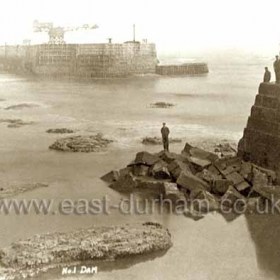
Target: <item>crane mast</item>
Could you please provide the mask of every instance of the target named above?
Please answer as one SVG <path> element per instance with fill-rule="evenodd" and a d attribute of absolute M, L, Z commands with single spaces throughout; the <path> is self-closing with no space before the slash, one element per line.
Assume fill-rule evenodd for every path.
<path fill-rule="evenodd" d="M 33 23 L 33 28 L 34 32 L 48 32 L 49 38 L 49 44 L 65 44 L 64 36 L 66 32 L 76 31 L 81 30 L 90 30 L 97 29 L 98 27 L 95 23 L 94 25 L 86 24 L 75 27 L 66 27 L 54 26 L 52 22 L 40 22 L 36 20 Z"/>

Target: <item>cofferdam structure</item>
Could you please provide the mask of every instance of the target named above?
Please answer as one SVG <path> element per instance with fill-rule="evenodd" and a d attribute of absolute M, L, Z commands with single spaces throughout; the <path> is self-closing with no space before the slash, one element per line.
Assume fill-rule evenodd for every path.
<path fill-rule="evenodd" d="M 121 44 L 114 44 L 110 43 L 100 44 L 45 44 L 30 46 L 26 48 L 26 55 L 24 59 L 24 67 L 35 74 L 42 75 L 50 75 L 86 77 L 98 77 L 102 78 L 111 77 L 126 77 L 135 74 L 146 74 L 155 73 L 157 61 L 157 56 L 155 44 L 149 43 L 141 43 L 136 41 L 132 41 Z"/>

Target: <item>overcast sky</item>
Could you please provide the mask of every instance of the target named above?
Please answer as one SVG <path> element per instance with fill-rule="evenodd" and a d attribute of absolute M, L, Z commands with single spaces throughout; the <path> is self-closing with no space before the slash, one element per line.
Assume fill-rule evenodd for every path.
<path fill-rule="evenodd" d="M 280 0 L 253 1 L 249 0 L 1 0 L 0 19 L 0 43 L 21 43 L 23 39 L 31 39 L 34 43 L 47 41 L 47 34 L 33 34 L 32 29 L 32 24 L 35 19 L 42 21 L 52 21 L 55 25 L 66 26 L 78 26 L 85 23 L 99 25 L 99 29 L 91 31 L 68 32 L 65 37 L 68 42 L 104 42 L 108 37 L 112 37 L 114 42 L 120 42 L 132 39 L 132 24 L 136 24 L 137 40 L 145 38 L 156 43 L 159 52 L 191 52 L 215 49 L 237 48 L 253 52 L 278 52 L 280 40 Z"/>

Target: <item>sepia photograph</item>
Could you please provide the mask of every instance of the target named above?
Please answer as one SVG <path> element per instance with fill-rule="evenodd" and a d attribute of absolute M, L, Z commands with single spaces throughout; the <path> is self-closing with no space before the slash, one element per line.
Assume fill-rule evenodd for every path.
<path fill-rule="evenodd" d="M 2 0 L 0 6 L 0 261 L 0 280 L 248 280 L 280 280 L 280 0 L 161 0 Z"/>

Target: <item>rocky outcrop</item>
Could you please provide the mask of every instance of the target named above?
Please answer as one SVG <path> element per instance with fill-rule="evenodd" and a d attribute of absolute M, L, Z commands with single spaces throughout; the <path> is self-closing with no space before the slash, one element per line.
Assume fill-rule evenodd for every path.
<path fill-rule="evenodd" d="M 35 108 L 40 106 L 38 104 L 28 103 L 21 103 L 23 104 L 12 105 L 5 108 L 5 110 L 19 110 L 29 108 Z"/>
<path fill-rule="evenodd" d="M 24 121 L 20 119 L 0 119 L 0 123 L 8 123 L 7 127 L 10 128 L 18 128 L 26 125 L 30 125 L 34 123 L 34 122 L 29 121 L 31 122 Z"/>
<path fill-rule="evenodd" d="M 67 134 L 74 133 L 74 130 L 65 128 L 56 128 L 54 129 L 49 129 L 45 132 L 49 133 L 62 134 Z"/>
<path fill-rule="evenodd" d="M 255 103 L 251 109 L 251 114 L 248 119 L 247 125 L 242 138 L 239 142 L 238 149 L 238 155 L 246 161 L 250 161 L 260 166 L 274 170 L 278 170 L 280 161 L 280 133 L 279 135 L 280 127 L 280 85 L 272 83 L 261 83 L 259 87 L 259 91 L 255 99 Z"/>
<path fill-rule="evenodd" d="M 157 137 L 146 137 L 142 139 L 142 144 L 147 145 L 161 145 L 163 144 L 162 139 L 163 138 Z M 170 138 L 169 141 L 169 143 L 181 143 L 182 141 L 181 139 L 177 138 Z"/>
<path fill-rule="evenodd" d="M 37 274 L 60 266 L 101 260 L 106 261 L 112 261 L 121 258 L 148 254 L 163 251 L 168 249 L 172 246 L 171 237 L 169 231 L 156 223 L 148 222 L 143 224 L 138 224 L 131 226 L 119 226 L 95 227 L 68 232 L 60 233 L 52 233 L 36 235 L 26 240 L 15 242 L 8 247 L 0 250 L 0 262 L 2 266 L 0 269 L 1 279 L 7 280 L 16 279 L 21 279 L 32 276 L 36 276 Z"/>
<path fill-rule="evenodd" d="M 44 183 L 27 183 L 25 184 L 17 184 L 5 186 L 1 186 L 0 191 L 0 199 L 4 199 L 7 198 L 12 197 L 21 193 L 22 193 L 34 190 L 35 189 L 44 187 L 48 187 L 48 184 Z"/>
<path fill-rule="evenodd" d="M 56 140 L 49 148 L 55 150 L 67 152 L 95 152 L 104 151 L 111 142 L 113 142 L 113 141 L 105 138 L 100 134 L 95 134 L 97 135 L 84 136 L 78 135 L 80 136 L 67 137 Z"/>
<path fill-rule="evenodd" d="M 165 102 L 155 102 L 157 103 L 152 103 L 151 106 L 153 108 L 169 108 L 174 106 L 176 105 L 171 103 Z"/>

